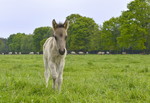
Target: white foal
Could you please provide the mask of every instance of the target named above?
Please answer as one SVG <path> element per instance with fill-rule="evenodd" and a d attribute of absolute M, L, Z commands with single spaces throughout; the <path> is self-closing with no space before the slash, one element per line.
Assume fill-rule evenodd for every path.
<path fill-rule="evenodd" d="M 65 58 L 67 53 L 66 46 L 67 31 L 68 27 L 69 24 L 67 20 L 62 24 L 62 23 L 57 24 L 55 20 L 53 20 L 52 23 L 54 32 L 53 37 L 49 37 L 46 41 L 43 46 L 43 58 L 44 62 L 45 70 L 44 74 L 46 82 L 46 87 L 48 87 L 48 83 L 50 75 L 52 76 L 53 82 L 53 86 L 52 86 L 55 90 L 57 87 L 59 91 L 61 90 L 61 86 L 63 79 L 63 71 L 65 63 Z"/>

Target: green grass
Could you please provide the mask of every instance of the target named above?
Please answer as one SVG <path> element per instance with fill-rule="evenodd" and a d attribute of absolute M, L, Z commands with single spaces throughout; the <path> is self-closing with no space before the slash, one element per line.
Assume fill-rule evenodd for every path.
<path fill-rule="evenodd" d="M 62 90 L 60 94 L 52 89 L 52 80 L 50 80 L 48 88 L 45 88 L 44 70 L 43 63 L 42 55 L 0 55 L 0 103 L 150 103 L 150 55 L 67 55 L 65 68 L 64 73 L 64 79 L 62 87 Z"/>

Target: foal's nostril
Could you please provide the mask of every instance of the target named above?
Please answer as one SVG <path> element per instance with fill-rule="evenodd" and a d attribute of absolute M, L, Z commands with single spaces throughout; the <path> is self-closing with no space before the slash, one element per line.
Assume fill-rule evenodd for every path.
<path fill-rule="evenodd" d="M 64 55 L 65 51 L 65 48 L 63 51 L 59 49 L 59 53 L 62 55 Z"/>

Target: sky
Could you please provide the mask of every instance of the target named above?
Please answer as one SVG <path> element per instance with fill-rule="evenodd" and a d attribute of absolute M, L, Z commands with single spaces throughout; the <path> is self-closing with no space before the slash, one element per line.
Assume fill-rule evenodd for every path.
<path fill-rule="evenodd" d="M 52 26 L 52 20 L 54 19 L 58 22 L 64 22 L 67 16 L 68 16 L 72 14 L 79 14 L 83 16 L 89 17 L 94 19 L 97 24 L 102 25 L 104 21 L 108 20 L 112 17 L 117 17 L 121 15 L 121 12 L 127 10 L 127 4 L 134 0 L 0 0 L 0 37 L 7 38 L 10 36 L 8 35 L 14 34 L 19 32 L 21 33 L 32 34 L 35 28 L 39 27 L 48 26 Z"/>

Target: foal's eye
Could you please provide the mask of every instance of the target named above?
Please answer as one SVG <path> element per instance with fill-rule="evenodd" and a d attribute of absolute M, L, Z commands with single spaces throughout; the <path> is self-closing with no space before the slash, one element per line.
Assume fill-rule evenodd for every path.
<path fill-rule="evenodd" d="M 67 36 L 65 36 L 65 41 L 67 38 Z"/>

